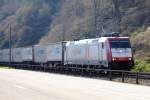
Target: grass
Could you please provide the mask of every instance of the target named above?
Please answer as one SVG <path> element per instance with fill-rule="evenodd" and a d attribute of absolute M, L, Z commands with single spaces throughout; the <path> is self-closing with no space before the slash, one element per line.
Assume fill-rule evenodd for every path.
<path fill-rule="evenodd" d="M 13 68 L 6 66 L 0 66 L 0 69 L 13 69 Z"/>

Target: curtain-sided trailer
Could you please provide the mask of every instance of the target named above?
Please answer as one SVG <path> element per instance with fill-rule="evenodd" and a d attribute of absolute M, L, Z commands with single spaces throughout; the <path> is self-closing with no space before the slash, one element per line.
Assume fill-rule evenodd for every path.
<path fill-rule="evenodd" d="M 36 45 L 32 48 L 34 49 L 34 54 L 33 52 L 34 58 L 34 63 L 36 63 L 43 64 L 47 62 L 47 52 L 46 54 L 47 50 L 46 52 L 47 46 L 48 45 Z"/>
<path fill-rule="evenodd" d="M 44 45 L 39 45 L 33 46 L 33 50 L 34 54 L 33 53 L 34 57 L 34 63 L 43 64 L 45 64 L 49 67 L 58 65 L 62 64 L 62 45 L 64 45 L 60 42 L 61 43 L 56 43 Z"/>
<path fill-rule="evenodd" d="M 12 58 L 12 62 L 16 63 L 20 63 L 23 62 L 23 58 L 22 60 L 23 56 L 22 54 L 23 48 L 13 48 L 12 51 L 12 56 L 11 54 Z"/>
<path fill-rule="evenodd" d="M 46 54 L 47 52 L 46 56 L 47 54 L 47 62 L 49 66 L 56 66 L 62 64 L 62 50 L 63 46 L 61 45 L 64 45 L 60 42 L 61 43 L 56 43 L 47 45 L 46 52 L 47 50 Z"/>
<path fill-rule="evenodd" d="M 6 63 L 10 61 L 10 53 L 9 49 L 3 49 L 2 51 L 3 53 L 2 58 L 3 56 L 2 61 L 2 62 Z"/>
<path fill-rule="evenodd" d="M 3 50 L 0 50 L 0 63 L 4 62 L 3 61 Z"/>
<path fill-rule="evenodd" d="M 22 62 L 26 64 L 33 64 L 33 59 L 34 61 L 33 57 L 34 59 L 33 54 L 33 47 L 32 46 L 30 47 L 26 47 L 22 48 Z"/>

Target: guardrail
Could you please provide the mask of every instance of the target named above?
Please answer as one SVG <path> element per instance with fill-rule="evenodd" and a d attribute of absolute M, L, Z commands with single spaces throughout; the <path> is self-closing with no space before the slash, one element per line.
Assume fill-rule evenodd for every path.
<path fill-rule="evenodd" d="M 76 71 L 86 70 L 90 76 L 97 76 L 101 77 L 106 78 L 111 81 L 115 80 L 113 79 L 118 79 L 118 81 L 120 81 L 124 83 L 125 82 L 133 83 L 138 84 L 142 84 L 142 80 L 143 81 L 147 80 L 148 82 L 146 83 L 149 83 L 148 85 L 150 85 L 150 78 L 150 73 L 136 72 L 129 71 L 117 70 L 100 69 L 92 69 L 88 68 L 90 69 L 84 68 L 70 67 L 66 67 L 68 68 L 64 70 L 64 74 L 66 70 L 66 72 L 67 74 L 69 70 L 70 72 L 69 68 L 70 69 L 72 70 L 70 71 L 74 71 L 78 72 Z M 43 65 L 38 65 L 22 64 L 13 64 L 9 65 L 10 64 L 6 65 L 12 67 L 19 69 L 26 69 L 37 70 L 37 69 L 42 71 L 46 71 L 46 67 Z M 64 67 L 60 66 L 56 66 L 58 67 L 52 67 L 48 69 L 52 69 L 56 70 Z M 96 73 L 91 73 L 94 72 L 99 72 L 95 74 Z M 84 72 L 83 73 L 81 72 L 80 74 L 83 74 Z M 105 73 L 100 73 L 103 72 Z M 72 72 L 71 73 L 72 75 Z"/>

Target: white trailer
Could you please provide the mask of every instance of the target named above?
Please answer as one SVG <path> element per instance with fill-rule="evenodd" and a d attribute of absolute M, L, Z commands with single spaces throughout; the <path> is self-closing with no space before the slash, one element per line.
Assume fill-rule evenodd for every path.
<path fill-rule="evenodd" d="M 62 43 L 60 42 L 61 43 L 56 43 L 47 45 L 46 50 L 47 62 L 61 62 L 62 60 Z"/>
<path fill-rule="evenodd" d="M 22 51 L 22 61 L 25 62 L 32 62 L 33 61 L 33 57 L 32 50 L 33 52 L 32 47 L 24 47 Z"/>
<path fill-rule="evenodd" d="M 33 47 L 34 51 L 34 62 L 37 63 L 46 63 L 47 61 L 47 56 L 46 49 L 47 51 L 46 47 L 47 49 L 47 45 L 36 45 Z"/>
<path fill-rule="evenodd" d="M 71 42 L 67 42 L 66 46 L 65 57 L 65 64 L 82 64 L 80 65 L 84 64 L 88 64 L 88 58 L 87 49 L 87 45 L 88 39 L 86 40 L 75 41 Z"/>
<path fill-rule="evenodd" d="M 22 61 L 22 54 L 23 48 L 13 48 L 12 51 L 12 61 L 16 63 L 21 63 Z"/>
<path fill-rule="evenodd" d="M 0 62 L 3 62 L 3 50 L 0 50 Z"/>
<path fill-rule="evenodd" d="M 3 49 L 3 62 L 9 62 L 10 60 L 10 53 L 9 49 Z"/>

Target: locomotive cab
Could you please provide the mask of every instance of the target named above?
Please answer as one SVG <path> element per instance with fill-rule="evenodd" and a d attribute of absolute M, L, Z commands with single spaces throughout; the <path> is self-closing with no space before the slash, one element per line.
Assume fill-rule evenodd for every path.
<path fill-rule="evenodd" d="M 133 65 L 133 59 L 131 46 L 130 41 L 128 37 L 110 37 L 109 39 L 108 37 L 109 48 L 110 46 L 111 57 L 109 62 L 109 66 L 111 66 L 111 69 L 119 69 L 117 68 L 124 70 L 124 69 L 127 70 L 131 69 L 131 68 Z"/>

